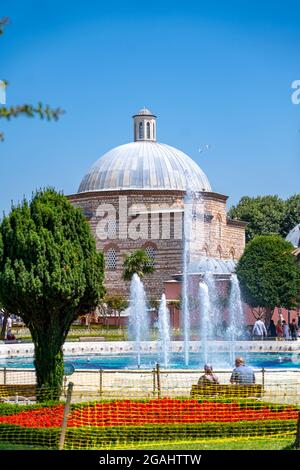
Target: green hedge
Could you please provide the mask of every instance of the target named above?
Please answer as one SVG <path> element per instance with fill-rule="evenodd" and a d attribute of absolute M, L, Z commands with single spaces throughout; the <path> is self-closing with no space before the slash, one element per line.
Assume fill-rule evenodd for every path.
<path fill-rule="evenodd" d="M 12 415 L 26 411 L 37 409 L 54 406 L 61 404 L 63 405 L 63 402 L 51 401 L 47 401 L 49 402 L 34 404 L 28 404 L 28 405 L 9 403 L 0 403 L 0 416 L 5 416 Z"/>
<path fill-rule="evenodd" d="M 113 427 L 99 428 L 95 427 L 85 428 L 71 428 L 67 429 L 65 448 L 73 449 L 107 448 L 125 444 L 145 443 L 159 441 L 181 441 L 194 440 L 202 438 L 208 438 L 260 436 L 264 435 L 269 436 L 279 433 L 283 435 L 287 433 L 296 431 L 296 420 L 277 421 L 246 422 L 224 423 L 207 423 L 172 425 L 154 425 Z"/>
<path fill-rule="evenodd" d="M 282 411 L 288 408 L 296 410 L 300 410 L 299 406 L 266 402 L 252 399 L 240 399 L 234 400 L 226 398 L 227 399 L 216 399 L 210 398 L 209 400 L 205 399 L 196 399 L 200 403 L 206 402 L 221 403 L 238 403 L 241 409 L 249 409 L 258 410 L 266 407 L 272 411 Z M 56 406 L 60 404 L 64 406 L 64 402 L 52 401 L 42 403 L 23 405 L 11 403 L 0 403 L 0 416 L 7 415 L 12 415 L 21 412 L 40 408 Z M 110 403 L 123 401 L 119 399 L 105 399 L 100 401 L 98 400 L 94 401 L 77 403 L 71 404 L 71 410 L 80 409 L 90 406 L 94 406 L 98 403 Z M 130 402 L 147 403 L 152 399 L 146 398 L 144 399 L 132 399 Z M 185 397 L 175 398 L 183 401 L 187 401 L 191 399 Z"/>
<path fill-rule="evenodd" d="M 181 441 L 194 440 L 202 438 L 239 437 L 270 436 L 279 434 L 284 435 L 291 433 L 296 432 L 296 420 L 271 420 L 267 421 L 244 421 L 232 423 L 207 423 L 171 425 L 155 425 L 133 426 L 105 427 L 93 427 L 67 428 L 65 447 L 67 449 L 74 449 L 109 448 L 123 445 L 139 443 L 146 443 L 158 441 Z M 12 425 L 4 424 L 0 424 L 0 441 L 5 442 L 12 442 L 20 444 L 44 446 L 45 447 L 57 447 L 59 442 L 60 428 L 28 428 Z"/>
<path fill-rule="evenodd" d="M 0 424 L 0 442 L 10 442 L 16 444 L 22 444 L 45 447 L 58 448 L 60 433 L 60 428 L 28 428 L 14 425 L 6 424 Z"/>

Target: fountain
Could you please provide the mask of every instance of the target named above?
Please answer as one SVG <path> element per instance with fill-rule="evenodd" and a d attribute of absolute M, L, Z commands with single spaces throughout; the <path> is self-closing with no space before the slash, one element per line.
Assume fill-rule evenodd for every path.
<path fill-rule="evenodd" d="M 204 282 L 199 282 L 199 296 L 200 318 L 200 336 L 202 345 L 202 349 L 205 363 L 209 362 L 208 361 L 208 339 L 210 338 L 211 322 L 211 307 L 210 303 L 209 290 L 207 284 Z"/>
<path fill-rule="evenodd" d="M 191 232 L 191 227 L 193 214 L 192 213 L 192 203 L 193 199 L 191 191 L 187 190 L 184 200 L 184 224 L 183 237 L 184 235 L 183 244 L 183 268 L 182 291 L 182 299 L 183 325 L 184 347 L 184 362 L 187 367 L 189 363 L 189 351 L 190 329 L 190 322 L 189 301 L 188 297 L 189 285 L 188 271 L 189 257 L 190 246 Z"/>
<path fill-rule="evenodd" d="M 238 338 L 242 336 L 243 332 L 244 320 L 244 314 L 242 306 L 241 295 L 238 279 L 236 274 L 232 274 L 231 279 L 231 288 L 229 302 L 229 320 L 230 324 L 227 331 L 230 344 L 230 360 L 233 365 L 236 352 L 236 342 Z"/>
<path fill-rule="evenodd" d="M 131 281 L 130 290 L 129 320 L 129 326 L 128 330 L 129 334 L 129 338 L 135 341 L 135 351 L 137 355 L 137 364 L 139 368 L 141 364 L 141 342 L 149 340 L 149 320 L 147 312 L 146 296 L 143 283 L 142 282 L 137 274 L 134 274 Z"/>
<path fill-rule="evenodd" d="M 214 275 L 211 271 L 207 271 L 204 275 L 204 281 L 208 288 L 209 297 L 210 301 L 211 319 L 211 328 L 210 335 L 211 339 L 217 339 L 218 334 L 218 330 L 222 321 L 222 317 L 220 309 L 218 292 L 216 283 Z"/>
<path fill-rule="evenodd" d="M 190 335 L 190 314 L 191 306 L 189 300 L 190 283 L 189 282 L 189 265 L 191 261 L 197 259 L 197 257 L 201 256 L 201 247 L 204 241 L 204 214 L 203 199 L 201 193 L 192 191 L 188 186 L 184 199 L 184 204 L 183 257 L 182 295 L 183 330 L 184 344 L 184 362 L 187 367 L 189 363 Z M 186 177 L 188 182 L 190 181 L 191 177 L 187 173 Z"/>
<path fill-rule="evenodd" d="M 158 339 L 159 343 L 159 350 L 162 351 L 164 368 L 167 368 L 169 364 L 170 344 L 170 322 L 169 311 L 167 307 L 166 297 L 164 293 L 161 298 L 158 315 L 158 325 L 159 335 Z"/>

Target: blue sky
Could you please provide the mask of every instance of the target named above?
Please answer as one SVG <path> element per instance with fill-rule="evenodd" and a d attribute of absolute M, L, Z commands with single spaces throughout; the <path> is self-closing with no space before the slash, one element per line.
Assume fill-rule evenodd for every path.
<path fill-rule="evenodd" d="M 37 188 L 52 185 L 68 194 L 76 192 L 82 177 L 91 164 L 112 147 L 132 140 L 132 115 L 143 106 L 149 107 L 158 117 L 158 140 L 180 148 L 196 160 L 208 176 L 214 191 L 229 195 L 229 207 L 244 195 L 277 194 L 284 198 L 299 192 L 300 157 L 300 107 L 291 103 L 291 82 L 300 78 L 300 8 L 296 1 L 183 1 L 81 1 L 11 1 L 2 0 L 0 16 L 10 16 L 10 23 L 0 41 L 0 79 L 8 79 L 7 104 L 34 103 L 40 101 L 64 108 L 66 113 L 57 124 L 21 118 L 9 123 L 0 122 L 0 129 L 5 132 L 6 141 L 0 144 L 0 210 L 9 210 L 11 200 L 16 202 Z M 210 150 L 198 152 L 209 143 Z"/>

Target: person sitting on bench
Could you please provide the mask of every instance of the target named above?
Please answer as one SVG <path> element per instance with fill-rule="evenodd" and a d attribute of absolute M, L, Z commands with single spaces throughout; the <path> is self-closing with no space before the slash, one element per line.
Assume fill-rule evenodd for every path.
<path fill-rule="evenodd" d="M 235 361 L 235 366 L 236 366 L 233 370 L 230 380 L 232 384 L 244 385 L 248 385 L 255 384 L 255 376 L 252 367 L 246 366 L 243 358 L 241 357 L 237 357 Z"/>
<path fill-rule="evenodd" d="M 201 376 L 198 381 L 198 385 L 204 385 L 213 383 L 215 384 L 219 384 L 219 380 L 217 376 L 214 374 L 213 373 L 213 369 L 211 365 L 209 364 L 205 364 L 204 369 L 204 375 Z"/>

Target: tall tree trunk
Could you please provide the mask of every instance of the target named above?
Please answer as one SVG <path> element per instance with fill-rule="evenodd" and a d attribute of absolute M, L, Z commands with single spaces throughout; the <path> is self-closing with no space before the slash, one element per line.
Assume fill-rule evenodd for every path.
<path fill-rule="evenodd" d="M 37 400 L 40 402 L 50 400 L 59 400 L 63 383 L 64 370 L 63 353 L 62 348 L 64 340 L 61 333 L 49 329 L 48 331 L 36 332 L 32 333 L 35 350 L 34 357 L 35 355 L 34 363 L 36 371 L 37 387 Z"/>
<path fill-rule="evenodd" d="M 272 308 L 268 307 L 266 307 L 265 312 L 265 323 L 267 328 L 270 324 L 270 322 L 272 318 L 274 310 Z"/>

